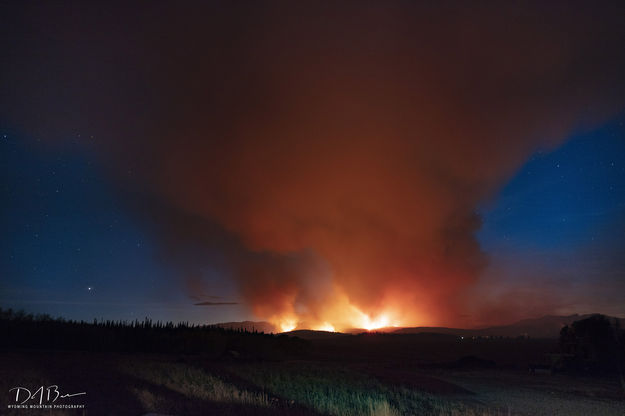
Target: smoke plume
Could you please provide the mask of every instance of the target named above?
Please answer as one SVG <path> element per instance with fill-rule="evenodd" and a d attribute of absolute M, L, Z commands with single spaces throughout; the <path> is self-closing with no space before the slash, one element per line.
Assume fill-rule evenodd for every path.
<path fill-rule="evenodd" d="M 170 4 L 150 2 L 142 5 L 67 3 L 72 13 L 54 3 L 14 6 L 3 68 L 2 114 L 5 124 L 57 142 L 79 134 L 93 145 L 121 193 L 141 193 L 132 208 L 160 238 L 164 254 L 195 282 L 203 264 L 212 264 L 236 280 L 242 299 L 258 318 L 268 319 L 286 329 L 304 325 L 331 327 L 453 323 L 466 309 L 465 293 L 475 285 L 487 260 L 474 236 L 481 224 L 475 206 L 491 197 L 536 149 L 551 149 L 572 133 L 599 123 L 623 107 L 624 39 L 624 3 L 583 4 L 500 3 L 321 2 L 276 4 L 188 3 L 174 10 Z"/>

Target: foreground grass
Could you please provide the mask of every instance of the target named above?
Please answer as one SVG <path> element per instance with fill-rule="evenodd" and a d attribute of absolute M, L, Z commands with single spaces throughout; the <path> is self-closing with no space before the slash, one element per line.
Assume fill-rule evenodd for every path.
<path fill-rule="evenodd" d="M 477 405 L 469 405 L 453 398 L 443 398 L 401 387 L 386 385 L 367 375 L 339 368 L 300 363 L 296 365 L 255 363 L 257 364 L 232 365 L 229 370 L 240 377 L 261 387 L 271 394 L 292 400 L 323 414 L 338 416 L 359 416 L 363 415 L 376 416 L 421 415 L 470 415 L 496 415 L 505 413 Z"/>
<path fill-rule="evenodd" d="M 476 404 L 470 405 L 454 398 L 444 398 L 402 387 L 387 385 L 370 376 L 346 369 L 302 363 L 294 365 L 279 363 L 232 364 L 226 368 L 228 372 L 259 388 L 261 392 L 245 390 L 201 369 L 182 363 L 152 362 L 134 362 L 123 365 L 123 371 L 148 382 L 160 385 L 189 397 L 213 402 L 237 404 L 257 408 L 269 409 L 276 405 L 275 397 L 279 397 L 288 403 L 305 407 L 323 415 L 342 416 L 390 416 L 413 415 L 458 416 L 491 416 L 508 414 Z M 147 410 L 158 410 L 163 405 L 157 396 L 146 390 L 136 390 L 135 394 Z"/>
<path fill-rule="evenodd" d="M 155 363 L 137 363 L 125 364 L 122 370 L 140 379 L 162 386 L 191 398 L 195 398 L 213 402 L 238 404 L 255 407 L 270 407 L 270 402 L 266 394 L 252 392 L 238 388 L 200 369 L 183 364 L 159 362 Z M 135 392 L 145 406 L 155 408 L 159 404 L 157 399 L 148 391 L 143 390 Z"/>

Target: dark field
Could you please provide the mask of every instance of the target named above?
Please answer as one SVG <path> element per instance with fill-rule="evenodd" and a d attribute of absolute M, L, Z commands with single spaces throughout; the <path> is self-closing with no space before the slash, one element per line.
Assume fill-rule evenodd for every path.
<path fill-rule="evenodd" d="M 462 339 L 453 336 L 432 334 L 399 335 L 381 334 L 365 334 L 354 336 L 324 336 L 311 340 L 229 331 L 208 332 L 207 338 L 220 345 L 207 346 L 207 351 L 190 354 L 154 352 L 150 353 L 127 351 L 81 351 L 5 348 L 0 359 L 2 414 L 107 415 L 141 415 L 147 413 L 175 415 L 255 415 L 621 415 L 625 414 L 625 399 L 617 375 L 529 374 L 527 365 L 545 362 L 547 354 L 557 350 L 557 339 Z M 61 399 L 63 403 L 85 404 L 85 409 L 57 410 L 6 409 L 11 397 L 7 392 L 14 386 L 45 386 L 58 385 L 61 393 L 87 392 L 84 396 Z"/>

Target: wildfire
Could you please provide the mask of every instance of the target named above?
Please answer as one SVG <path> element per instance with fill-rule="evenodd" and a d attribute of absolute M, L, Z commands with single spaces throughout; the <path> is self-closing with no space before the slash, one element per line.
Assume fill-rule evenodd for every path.
<path fill-rule="evenodd" d="M 289 332 L 294 330 L 297 326 L 297 319 L 292 317 L 288 317 L 280 320 L 278 324 L 281 330 L 281 332 Z"/>
<path fill-rule="evenodd" d="M 340 308 L 327 315 L 324 320 L 311 319 L 304 316 L 300 317 L 294 314 L 289 314 L 285 316 L 279 316 L 271 320 L 281 332 L 288 332 L 293 330 L 302 325 L 313 330 L 333 332 L 341 331 L 352 328 L 360 328 L 369 331 L 387 327 L 395 327 L 400 325 L 400 321 L 394 318 L 396 315 L 390 309 L 374 315 L 363 312 L 351 304 L 346 307 Z"/>
<path fill-rule="evenodd" d="M 354 327 L 363 328 L 369 331 L 381 328 L 398 326 L 397 321 L 392 321 L 388 313 L 384 313 L 380 314 L 373 318 L 354 307 L 356 314 L 355 319 L 351 322 L 353 322 Z"/>
<path fill-rule="evenodd" d="M 388 317 L 383 315 L 372 320 L 367 316 L 364 321 L 362 325 L 363 328 L 368 330 L 368 331 L 385 327 L 392 326 Z"/>
<path fill-rule="evenodd" d="M 325 322 L 324 323 L 312 328 L 315 330 L 323 331 L 336 332 L 335 328 L 332 324 Z"/>
<path fill-rule="evenodd" d="M 298 328 L 332 332 L 341 332 L 356 329 L 371 331 L 387 327 L 395 327 L 407 324 L 407 315 L 397 312 L 403 309 L 401 295 L 387 296 L 382 300 L 382 306 L 371 310 L 367 310 L 353 304 L 346 295 L 339 293 L 326 302 L 322 311 L 314 314 L 310 313 L 304 309 L 299 310 L 294 306 L 283 313 L 266 319 L 273 323 L 280 332 L 289 332 Z"/>

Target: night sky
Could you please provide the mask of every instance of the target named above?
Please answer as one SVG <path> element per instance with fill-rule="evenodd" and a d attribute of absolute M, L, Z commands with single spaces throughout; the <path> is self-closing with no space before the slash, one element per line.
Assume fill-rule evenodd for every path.
<path fill-rule="evenodd" d="M 394 325 L 487 325 L 547 314 L 603 313 L 625 317 L 625 124 L 625 11 L 622 3 L 480 7 L 358 3 L 268 6 L 190 3 L 178 8 L 166 3 L 86 5 L 79 2 L 32 3 L 1 3 L 0 182 L 3 203 L 0 213 L 0 306 L 75 319 L 155 319 L 203 323 L 267 319 L 282 329 L 301 327 L 332 329 Z"/>

